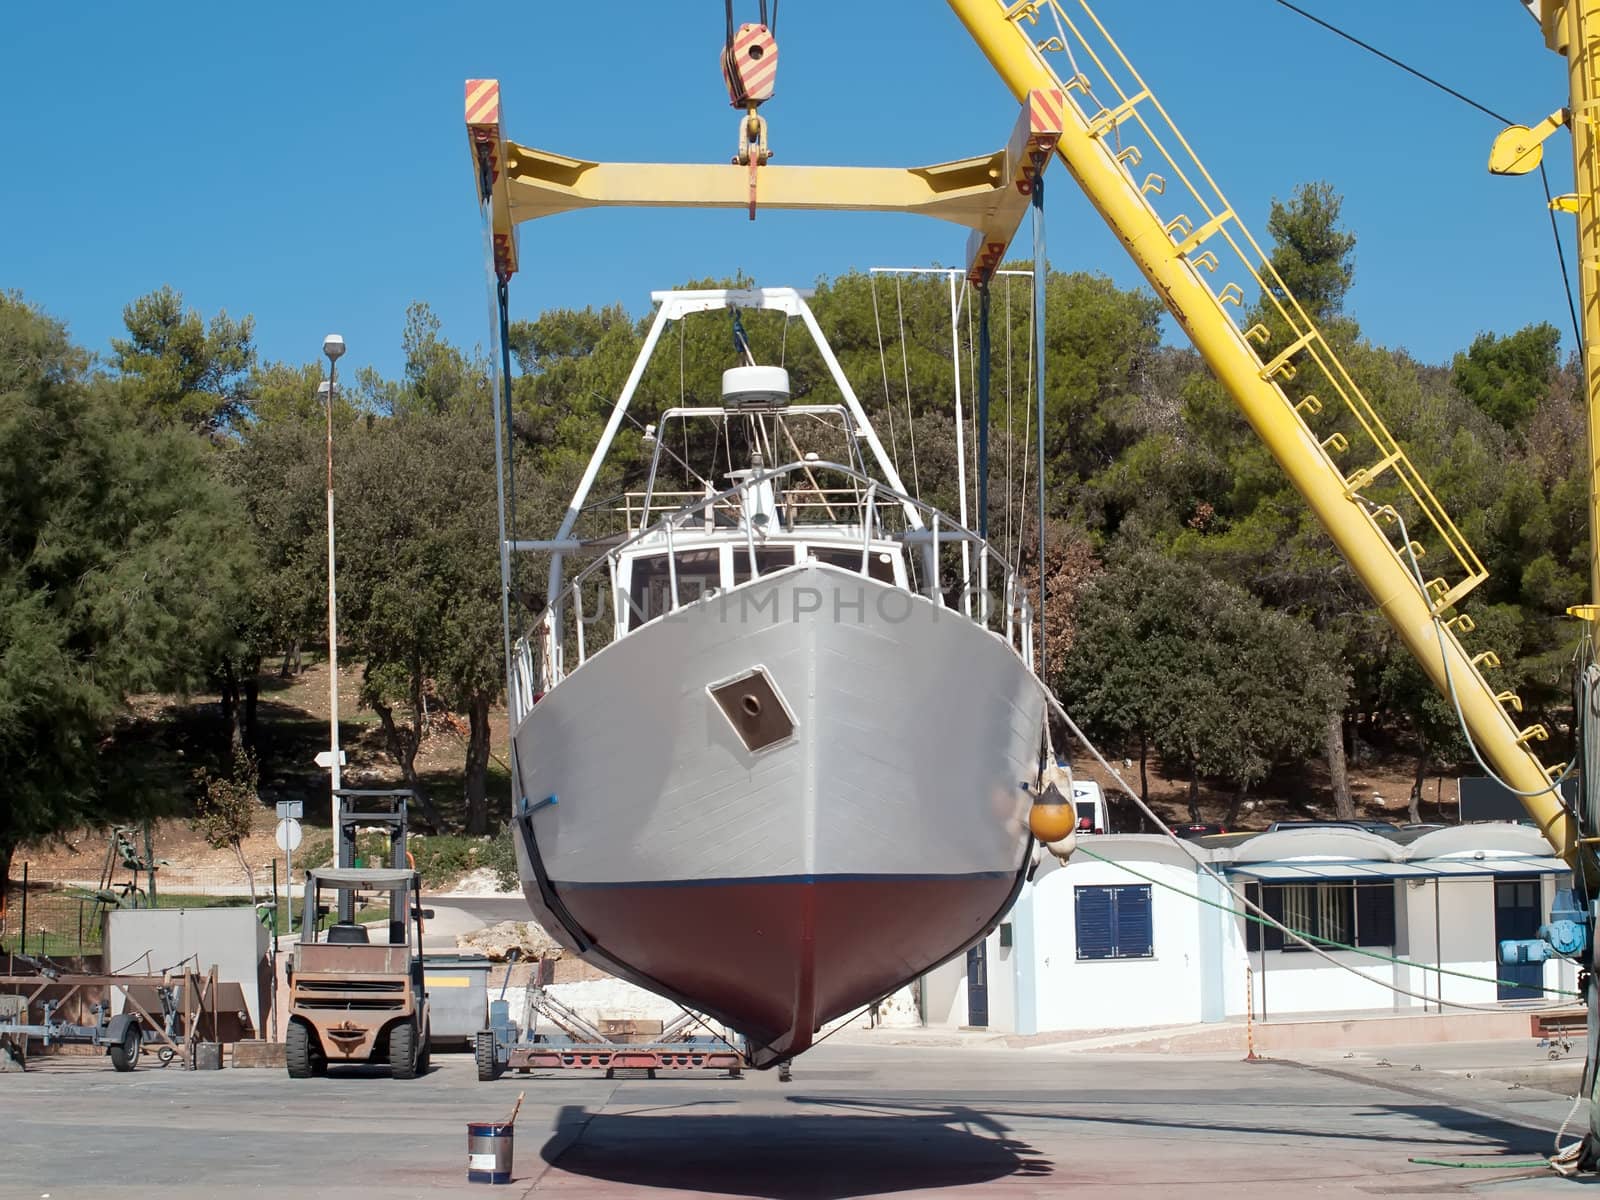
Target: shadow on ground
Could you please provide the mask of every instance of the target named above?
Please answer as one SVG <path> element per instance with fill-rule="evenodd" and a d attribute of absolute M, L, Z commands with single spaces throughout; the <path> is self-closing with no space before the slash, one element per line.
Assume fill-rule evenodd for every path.
<path fill-rule="evenodd" d="M 594 1113 L 577 1106 L 564 1107 L 541 1155 L 557 1171 L 627 1186 L 758 1197 L 768 1200 L 840 1200 L 932 1188 L 960 1189 L 1011 1176 L 1042 1179 L 1051 1175 L 1055 1165 L 987 1114 L 960 1106 L 910 1114 L 888 1110 L 872 1116 L 849 1114 L 699 1115 L 676 1106 L 625 1113 Z"/>

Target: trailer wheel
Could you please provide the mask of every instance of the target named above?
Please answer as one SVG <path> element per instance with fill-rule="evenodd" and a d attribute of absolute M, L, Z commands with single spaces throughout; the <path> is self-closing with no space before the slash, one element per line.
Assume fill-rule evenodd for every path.
<path fill-rule="evenodd" d="M 315 1071 L 314 1057 L 311 1046 L 311 1035 L 308 1026 L 299 1020 L 293 1020 L 289 1024 L 286 1034 L 285 1054 L 288 1077 L 295 1079 L 309 1078 Z"/>
<path fill-rule="evenodd" d="M 388 1046 L 388 1059 L 394 1079 L 412 1079 L 417 1075 L 417 1027 L 408 1020 L 394 1026 L 390 1031 Z"/>
<path fill-rule="evenodd" d="M 137 1065 L 142 1045 L 142 1036 L 139 1026 L 135 1023 L 129 1023 L 121 1041 L 109 1046 L 109 1056 L 114 1069 L 119 1072 L 132 1071 Z"/>
<path fill-rule="evenodd" d="M 499 1061 L 496 1035 L 493 1030 L 484 1030 L 477 1033 L 474 1040 L 474 1054 L 478 1081 L 490 1082 L 500 1077 L 503 1069 Z"/>

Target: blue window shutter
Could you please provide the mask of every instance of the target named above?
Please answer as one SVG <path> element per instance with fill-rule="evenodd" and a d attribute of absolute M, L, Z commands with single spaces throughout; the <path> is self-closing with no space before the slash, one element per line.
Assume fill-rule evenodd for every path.
<path fill-rule="evenodd" d="M 1116 957 L 1150 957 L 1153 953 L 1153 930 L 1151 889 L 1149 885 L 1119 886 L 1115 900 L 1116 918 Z"/>
<path fill-rule="evenodd" d="M 1113 888 L 1101 886 L 1076 886 L 1075 894 L 1076 955 L 1078 959 L 1104 959 L 1113 957 L 1115 952 L 1113 921 Z"/>

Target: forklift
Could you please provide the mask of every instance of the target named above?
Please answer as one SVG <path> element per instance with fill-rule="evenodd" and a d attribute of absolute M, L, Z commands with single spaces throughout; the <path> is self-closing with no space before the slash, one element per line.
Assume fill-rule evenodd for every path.
<path fill-rule="evenodd" d="M 386 824 L 390 835 L 389 867 L 319 867 L 308 872 L 299 946 L 288 964 L 289 1020 L 286 1036 L 286 1066 L 291 1079 L 324 1074 L 329 1065 L 388 1064 L 395 1079 L 410 1079 L 427 1072 L 430 1057 L 429 1008 L 424 982 L 422 950 L 423 921 L 433 915 L 420 907 L 420 879 L 406 853 L 406 807 L 410 791 L 345 789 L 341 796 L 366 802 L 367 812 L 346 804 L 340 820 L 341 860 L 354 863 L 357 826 Z M 354 920 L 358 895 L 385 892 L 389 900 L 389 920 L 371 926 Z M 333 905 L 322 904 L 324 892 L 338 897 Z M 323 930 L 323 917 L 337 918 Z"/>

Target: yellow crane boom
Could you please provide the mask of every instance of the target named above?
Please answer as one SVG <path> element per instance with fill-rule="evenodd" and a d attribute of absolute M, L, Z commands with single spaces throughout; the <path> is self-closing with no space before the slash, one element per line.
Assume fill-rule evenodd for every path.
<path fill-rule="evenodd" d="M 1498 665 L 1492 653 L 1470 657 L 1455 636 L 1472 625 L 1454 606 L 1487 575 L 1478 559 L 1234 212 L 1147 86 L 1086 4 L 1045 0 L 947 0 L 1014 96 L 1059 87 L 1069 99 L 1055 153 L 1129 253 L 1305 500 L 1418 663 L 1442 693 L 1454 688 L 1469 733 L 1493 769 L 1522 794 L 1525 808 L 1559 854 L 1577 868 L 1581 849 L 1577 828 L 1530 743 L 1548 736 L 1542 726 L 1519 727 L 1512 715 L 1522 707 L 1514 693 L 1496 693 L 1478 668 Z M 1384 528 L 1399 529 L 1402 508 L 1425 527 L 1427 541 L 1397 546 Z M 1419 583 L 1412 573 L 1411 556 L 1425 563 L 1447 558 L 1443 571 Z M 1272 321 L 1251 321 L 1251 308 L 1267 311 Z M 1295 400 L 1284 388 L 1298 377 Z"/>

